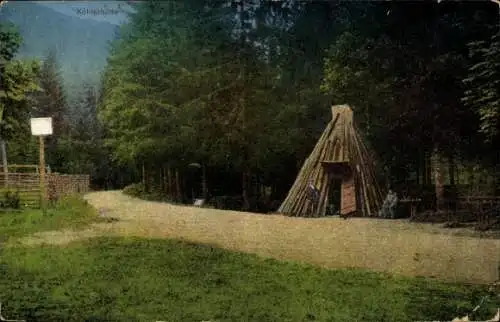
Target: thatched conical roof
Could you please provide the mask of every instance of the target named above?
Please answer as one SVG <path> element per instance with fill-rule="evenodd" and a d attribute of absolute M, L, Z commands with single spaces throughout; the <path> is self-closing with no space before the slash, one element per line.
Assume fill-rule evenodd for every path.
<path fill-rule="evenodd" d="M 327 126 L 309 157 L 305 161 L 297 177 L 286 198 L 278 210 L 281 213 L 295 216 L 312 217 L 326 216 L 327 210 L 329 189 L 333 188 L 331 182 L 332 170 L 337 166 L 337 174 L 341 168 L 350 170 L 356 196 L 356 216 L 377 216 L 385 197 L 385 193 L 378 184 L 375 171 L 374 159 L 354 126 L 352 109 L 347 105 L 332 106 L 332 119 Z M 312 201 L 308 194 L 308 188 L 311 183 L 315 186 L 319 196 L 316 207 L 311 211 Z"/>

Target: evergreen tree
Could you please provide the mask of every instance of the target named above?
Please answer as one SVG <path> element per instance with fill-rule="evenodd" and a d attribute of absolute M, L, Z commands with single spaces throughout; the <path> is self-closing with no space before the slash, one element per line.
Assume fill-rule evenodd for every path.
<path fill-rule="evenodd" d="M 47 163 L 54 169 L 60 169 L 63 165 L 63 156 L 57 147 L 58 141 L 61 137 L 67 133 L 68 127 L 66 97 L 57 60 L 56 51 L 50 50 L 44 60 L 40 71 L 39 84 L 42 91 L 35 96 L 36 104 L 33 114 L 36 117 L 52 117 L 53 134 L 46 138 L 46 147 Z"/>
<path fill-rule="evenodd" d="M 4 173 L 7 174 L 7 159 L 5 142 L 14 139 L 21 144 L 30 140 L 31 138 L 29 130 L 29 116 L 32 106 L 32 102 L 29 94 L 39 90 L 36 81 L 39 71 L 39 64 L 35 61 L 25 61 L 15 60 L 14 58 L 22 42 L 20 35 L 12 25 L 0 24 L 0 129 L 0 142 L 2 149 Z M 13 141 L 13 146 L 11 150 L 15 150 L 16 145 Z"/>

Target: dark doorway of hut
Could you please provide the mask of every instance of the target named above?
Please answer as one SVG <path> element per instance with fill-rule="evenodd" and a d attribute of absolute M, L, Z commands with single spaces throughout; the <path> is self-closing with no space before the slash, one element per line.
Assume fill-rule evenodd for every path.
<path fill-rule="evenodd" d="M 323 160 L 322 165 L 326 172 L 329 182 L 328 195 L 329 205 L 337 208 L 338 214 L 341 217 L 346 218 L 355 214 L 357 208 L 357 204 L 353 172 L 349 163 L 344 161 L 340 162 L 324 161 Z"/>
<path fill-rule="evenodd" d="M 342 182 L 341 178 L 333 176 L 329 176 L 329 181 L 328 201 L 329 201 L 328 205 L 327 216 L 339 216 L 341 207 L 341 188 Z"/>

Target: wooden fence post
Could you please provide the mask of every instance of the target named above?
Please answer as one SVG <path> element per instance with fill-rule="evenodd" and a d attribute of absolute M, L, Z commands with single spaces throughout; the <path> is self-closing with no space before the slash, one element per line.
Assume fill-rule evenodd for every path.
<path fill-rule="evenodd" d="M 45 212 L 46 208 L 47 194 L 45 181 L 45 153 L 44 138 L 43 136 L 39 136 L 40 150 L 39 152 L 40 156 L 40 179 L 41 201 L 41 206 L 43 211 Z"/>

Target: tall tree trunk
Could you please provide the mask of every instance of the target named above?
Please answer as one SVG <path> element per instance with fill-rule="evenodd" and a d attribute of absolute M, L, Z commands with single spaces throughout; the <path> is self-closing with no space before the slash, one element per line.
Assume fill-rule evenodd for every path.
<path fill-rule="evenodd" d="M 454 212 L 456 212 L 457 200 L 458 195 L 457 194 L 457 190 L 455 176 L 456 171 L 455 154 L 452 152 L 449 157 L 448 161 L 448 166 L 450 181 L 450 188 L 449 195 L 450 201 L 451 201 L 449 205 L 451 205 Z"/>
<path fill-rule="evenodd" d="M 276 197 L 277 193 L 277 189 L 276 186 L 277 186 L 274 180 L 270 183 L 270 190 L 269 197 L 270 201 L 274 201 L 272 200 L 277 199 Z"/>
<path fill-rule="evenodd" d="M 244 211 L 248 211 L 250 208 L 249 196 L 248 191 L 248 190 L 249 170 L 245 168 L 242 173 L 242 191 L 243 205 L 243 209 Z"/>
<path fill-rule="evenodd" d="M 174 187 L 173 182 L 172 170 L 170 165 L 168 165 L 167 168 L 167 183 L 168 181 L 167 188 L 167 193 L 170 199 L 174 197 L 173 190 L 174 192 L 173 185 Z"/>
<path fill-rule="evenodd" d="M 261 192 L 262 190 L 260 176 L 256 174 L 253 186 L 253 195 L 258 198 L 257 199 L 261 197 Z"/>
<path fill-rule="evenodd" d="M 500 190 L 500 153 L 497 149 L 495 160 L 494 172 L 495 170 L 494 177 L 494 182 L 495 188 L 494 195 L 498 195 L 498 194 Z"/>
<path fill-rule="evenodd" d="M 432 180 L 431 181 L 432 174 L 432 170 L 431 153 L 426 152 L 424 161 L 425 163 L 425 185 L 428 186 L 431 184 Z"/>
<path fill-rule="evenodd" d="M 242 110 L 242 130 L 243 138 L 242 142 L 243 146 L 242 153 L 243 159 L 242 170 L 242 188 L 243 210 L 250 210 L 250 205 L 248 191 L 249 170 L 247 162 L 248 158 L 247 157 L 248 152 L 247 148 L 248 140 L 246 140 L 247 133 L 246 132 L 246 97 L 245 97 L 246 73 L 244 57 L 241 52 L 246 48 L 245 21 L 245 1 L 238 1 L 238 16 L 240 33 L 239 37 L 240 45 L 240 50 L 238 53 L 239 64 L 241 69 L 240 72 L 243 84 L 243 89 L 240 95 L 240 106 Z"/>
<path fill-rule="evenodd" d="M 167 170 L 168 172 L 167 166 L 165 164 L 161 167 L 163 167 L 163 193 L 167 195 L 168 195 L 168 175 Z"/>
<path fill-rule="evenodd" d="M 475 175 L 474 177 L 475 168 L 474 170 L 475 166 L 473 165 L 471 165 L 467 167 L 469 172 L 468 181 L 468 185 L 473 186 L 475 182 Z"/>
<path fill-rule="evenodd" d="M 204 163 L 202 166 L 202 195 L 205 200 L 208 198 L 208 191 L 207 182 L 206 167 Z"/>
<path fill-rule="evenodd" d="M 419 179 L 420 184 L 425 185 L 425 169 L 426 171 L 425 162 L 425 151 L 421 151 L 420 153 L 419 164 L 420 179 Z"/>
<path fill-rule="evenodd" d="M 142 163 L 142 183 L 145 188 L 146 186 L 146 174 L 145 165 L 146 164 Z"/>
<path fill-rule="evenodd" d="M 186 175 L 184 174 L 182 175 L 181 176 L 181 202 L 184 203 L 188 199 L 186 191 L 187 191 L 188 184 L 188 180 Z"/>
<path fill-rule="evenodd" d="M 176 196 L 177 202 L 181 202 L 181 188 L 180 177 L 179 170 L 177 169 L 175 169 L 175 176 L 176 192 Z"/>
<path fill-rule="evenodd" d="M 445 206 L 444 193 L 444 186 L 442 170 L 442 165 L 440 152 L 438 146 L 436 146 L 433 151 L 434 171 L 435 186 L 436 204 L 436 211 L 440 211 L 444 210 Z"/>
<path fill-rule="evenodd" d="M 162 169 L 161 165 L 155 165 L 155 172 L 154 181 L 155 187 L 154 187 L 156 192 L 161 192 L 162 190 Z"/>
<path fill-rule="evenodd" d="M 162 194 L 164 191 L 164 173 L 163 166 L 162 163 L 159 167 L 159 190 Z"/>
<path fill-rule="evenodd" d="M 149 171 L 147 167 L 145 165 L 144 170 L 144 178 L 145 186 L 145 190 L 148 194 L 150 191 L 150 184 Z"/>
<path fill-rule="evenodd" d="M 455 179 L 456 167 L 454 154 L 451 154 L 449 158 L 449 171 L 450 181 L 450 185 L 454 186 L 456 183 L 455 184 Z"/>
<path fill-rule="evenodd" d="M 422 182 L 424 186 L 428 185 L 428 173 L 427 152 L 424 151 L 422 162 L 423 169 L 422 178 Z"/>
<path fill-rule="evenodd" d="M 8 181 L 9 176 L 8 175 L 8 162 L 7 157 L 6 144 L 5 140 L 1 139 L 0 140 L 0 145 L 2 156 L 2 162 L 4 175 L 5 183 L 4 183 L 7 188 L 9 184 Z"/>
<path fill-rule="evenodd" d="M 417 186 L 421 184 L 422 183 L 421 178 L 421 171 L 422 161 L 421 163 L 422 157 L 420 149 L 418 152 L 418 158 L 416 168 L 416 182 Z"/>

